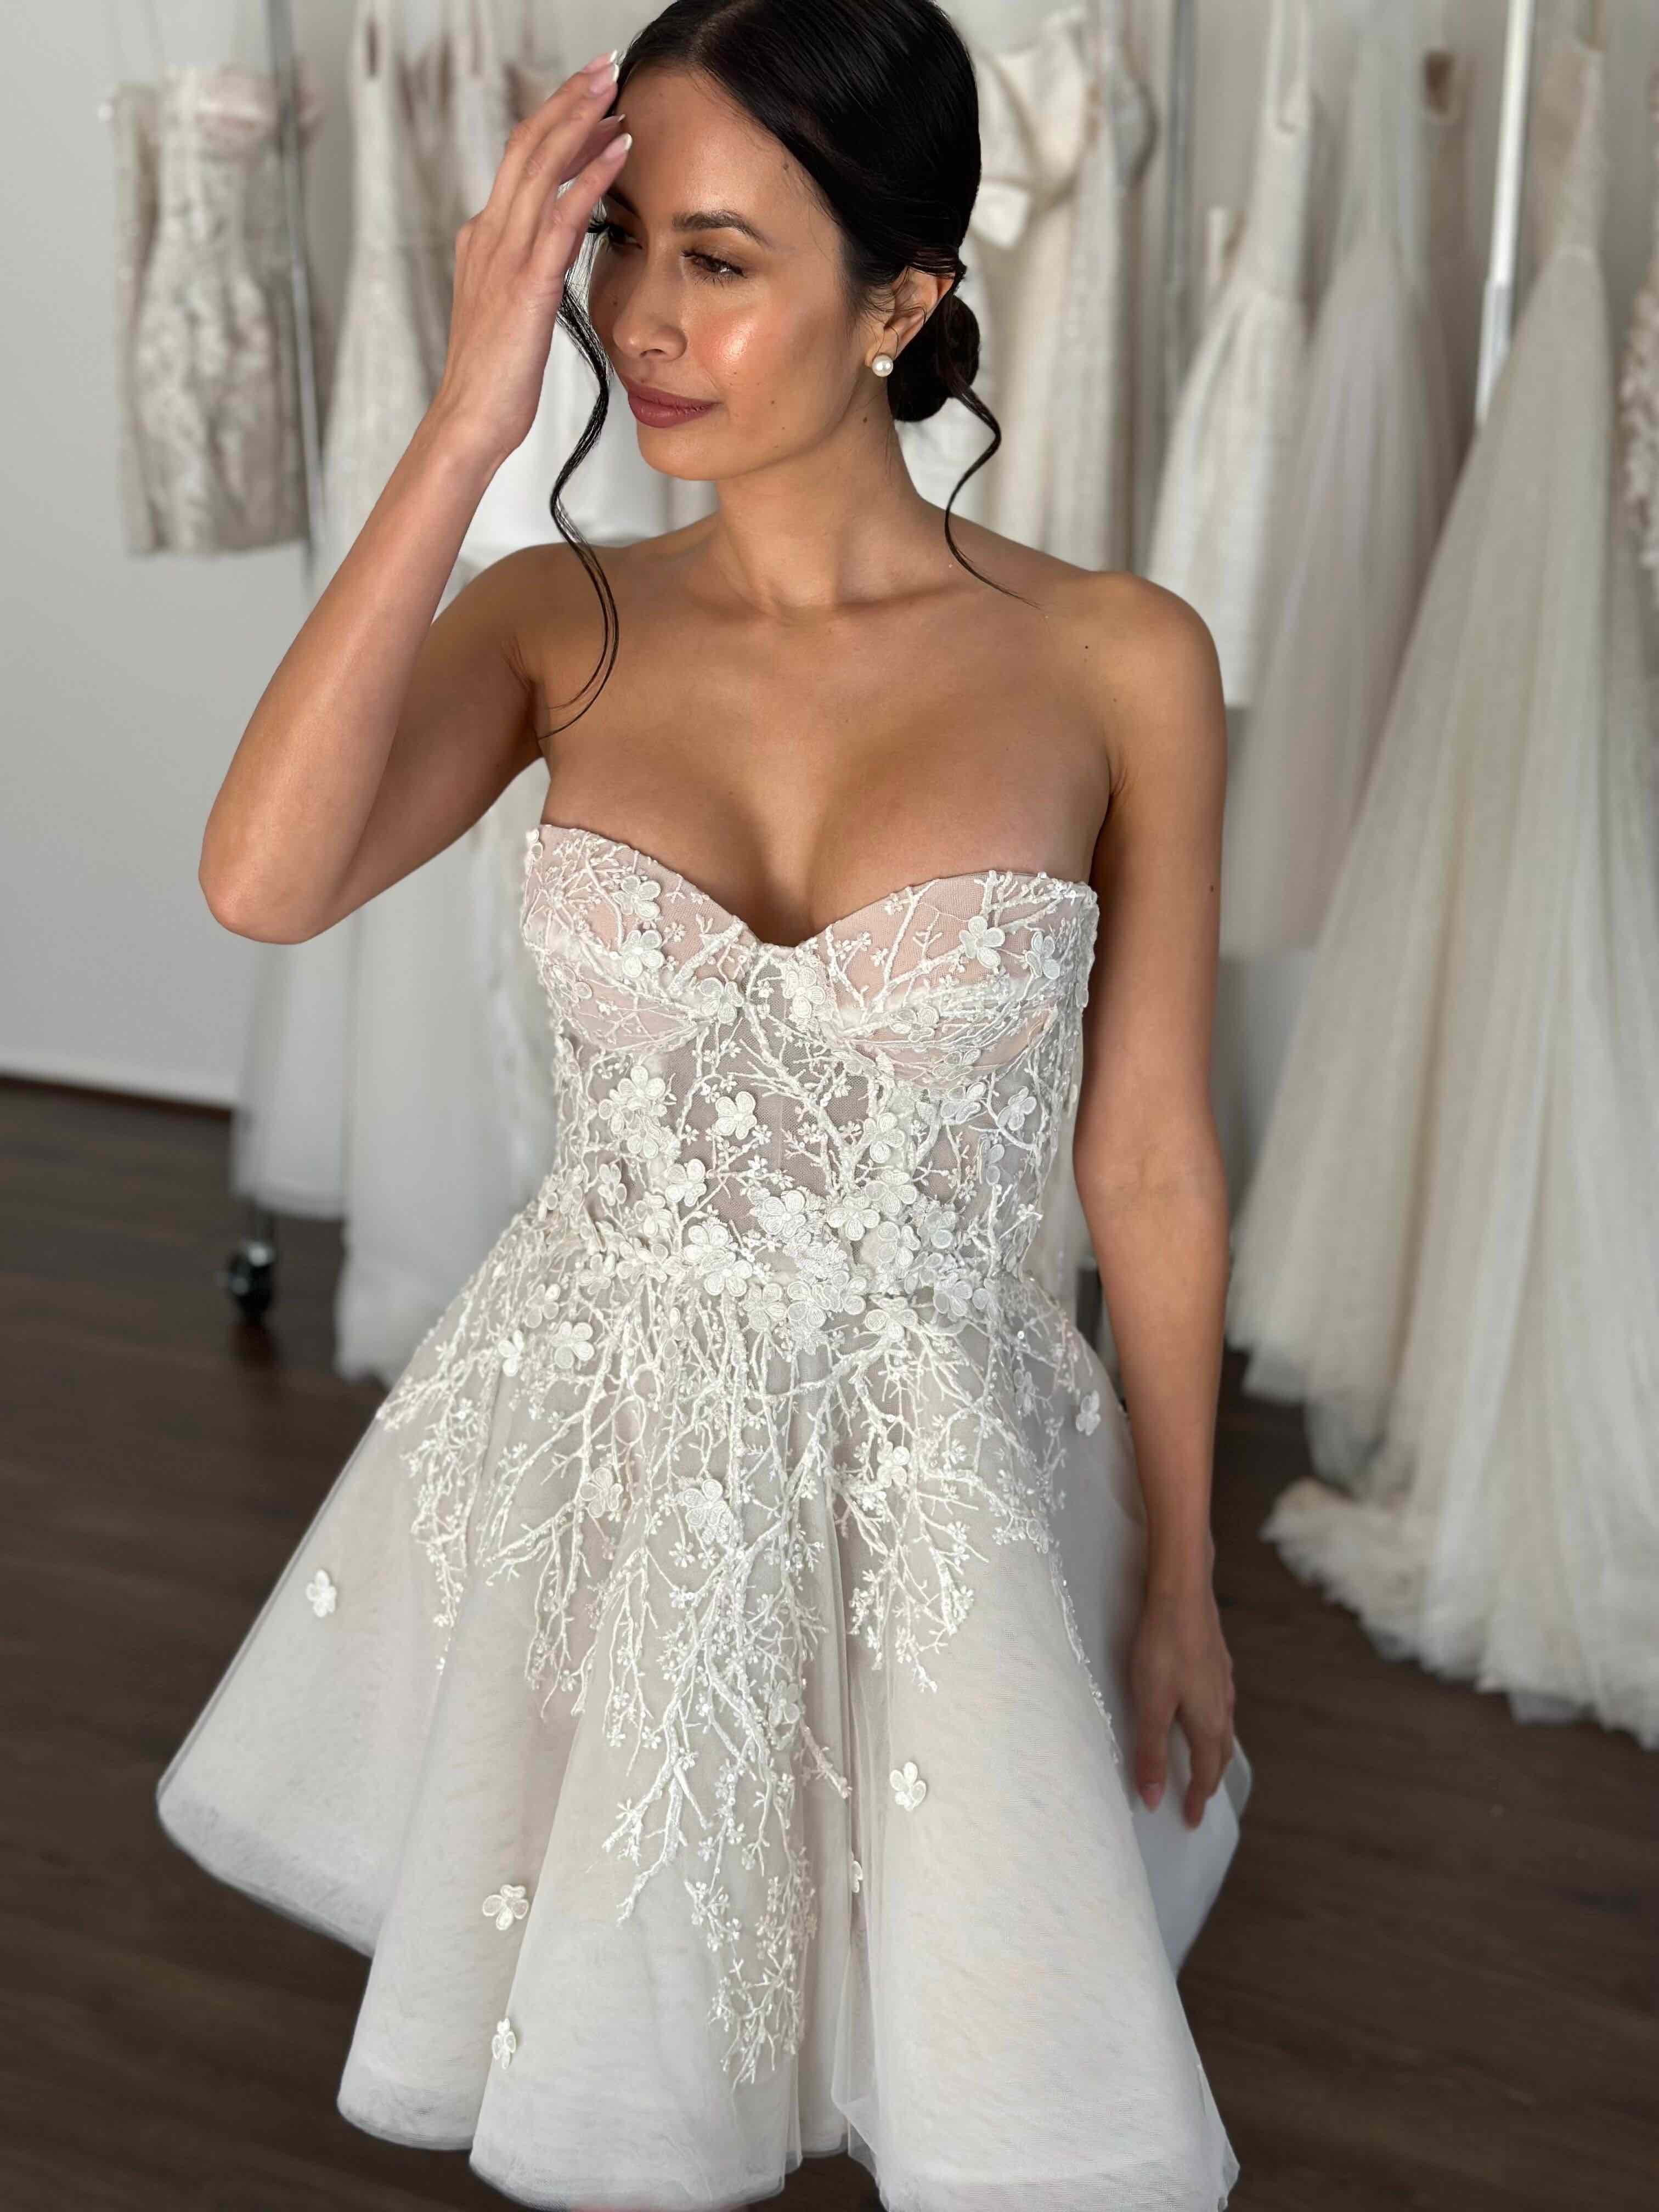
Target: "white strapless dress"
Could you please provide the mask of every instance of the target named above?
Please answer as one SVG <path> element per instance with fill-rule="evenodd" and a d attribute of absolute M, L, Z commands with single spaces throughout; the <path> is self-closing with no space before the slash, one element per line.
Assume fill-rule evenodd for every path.
<path fill-rule="evenodd" d="M 1127 1419 L 1096 1353 L 1024 1267 L 1039 1194 L 1075 1099 L 1098 905 L 1087 884 L 993 868 L 895 891 L 789 947 L 769 944 L 674 870 L 596 831 L 540 824 L 526 847 L 520 923 L 551 1008 L 558 1151 L 552 1169 L 419 1346 L 331 1489 L 157 1790 L 166 1830 L 217 1877 L 373 1956 L 338 2098 L 356 2125 L 404 2142 L 470 2149 L 477 2172 L 523 2203 L 727 2208 L 771 2196 L 805 2156 L 847 2149 L 875 2175 L 890 2212 L 1212 2212 L 1238 2173 L 1174 1978 L 1231 1860 L 1251 1773 L 1241 1748 L 1194 1829 L 1180 1813 L 1190 1760 L 1176 1727 L 1169 1790 L 1152 1813 L 1132 1789 L 1128 1656 L 1140 1609 L 1146 1529 Z"/>

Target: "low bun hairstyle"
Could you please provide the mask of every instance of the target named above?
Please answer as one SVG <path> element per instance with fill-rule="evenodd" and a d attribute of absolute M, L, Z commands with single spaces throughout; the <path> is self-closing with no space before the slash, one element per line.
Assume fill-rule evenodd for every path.
<path fill-rule="evenodd" d="M 991 441 L 954 486 L 944 515 L 946 542 L 958 562 L 994 589 L 1002 590 L 964 557 L 951 531 L 951 510 L 965 482 L 990 459 L 1002 441 L 996 417 L 972 387 L 981 358 L 979 323 L 957 288 L 966 269 L 960 251 L 980 185 L 979 98 L 971 59 L 958 32 L 934 0 L 672 0 L 620 57 L 617 101 L 632 76 L 648 67 L 694 70 L 709 78 L 780 143 L 812 180 L 841 234 L 850 312 L 875 304 L 909 267 L 956 279 L 898 355 L 883 387 L 895 422 L 924 422 L 954 397 L 988 428 Z M 608 359 L 585 313 L 567 285 L 559 318 L 593 368 L 599 387 L 593 410 L 556 483 L 549 503 L 555 525 L 586 567 L 605 609 L 605 641 L 595 676 L 614 665 L 617 616 L 604 569 L 562 506 L 562 488 L 598 439 L 608 413 Z"/>
<path fill-rule="evenodd" d="M 923 421 L 936 414 L 951 397 L 960 398 L 991 424 L 998 443 L 1000 439 L 994 418 L 971 390 L 980 359 L 980 333 L 977 319 L 954 283 L 899 356 L 887 383 L 890 411 L 897 422 Z M 957 257 L 954 272 L 958 283 L 965 270 Z M 982 466 L 994 444 L 972 467 Z"/>

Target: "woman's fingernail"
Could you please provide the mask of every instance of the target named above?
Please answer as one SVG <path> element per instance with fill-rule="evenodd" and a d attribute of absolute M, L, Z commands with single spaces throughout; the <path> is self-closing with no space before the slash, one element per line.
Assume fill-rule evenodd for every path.
<path fill-rule="evenodd" d="M 601 53 L 583 65 L 580 74 L 592 74 L 614 67 L 617 50 L 612 50 L 607 53 Z"/>

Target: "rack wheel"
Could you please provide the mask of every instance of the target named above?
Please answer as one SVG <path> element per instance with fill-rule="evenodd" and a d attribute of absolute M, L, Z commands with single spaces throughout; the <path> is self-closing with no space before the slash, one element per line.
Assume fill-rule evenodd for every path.
<path fill-rule="evenodd" d="M 275 1289 L 276 1249 L 273 1243 L 260 1237 L 245 1238 L 231 1254 L 221 1279 L 222 1285 L 247 1322 L 260 1322 L 272 1303 Z"/>

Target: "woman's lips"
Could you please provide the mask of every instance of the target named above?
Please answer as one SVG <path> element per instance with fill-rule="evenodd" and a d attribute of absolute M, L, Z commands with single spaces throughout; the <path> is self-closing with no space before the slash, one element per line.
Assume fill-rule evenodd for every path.
<path fill-rule="evenodd" d="M 692 421 L 708 413 L 715 402 L 684 402 L 657 397 L 623 380 L 623 387 L 631 410 L 636 419 L 650 427 L 672 427 Z"/>

